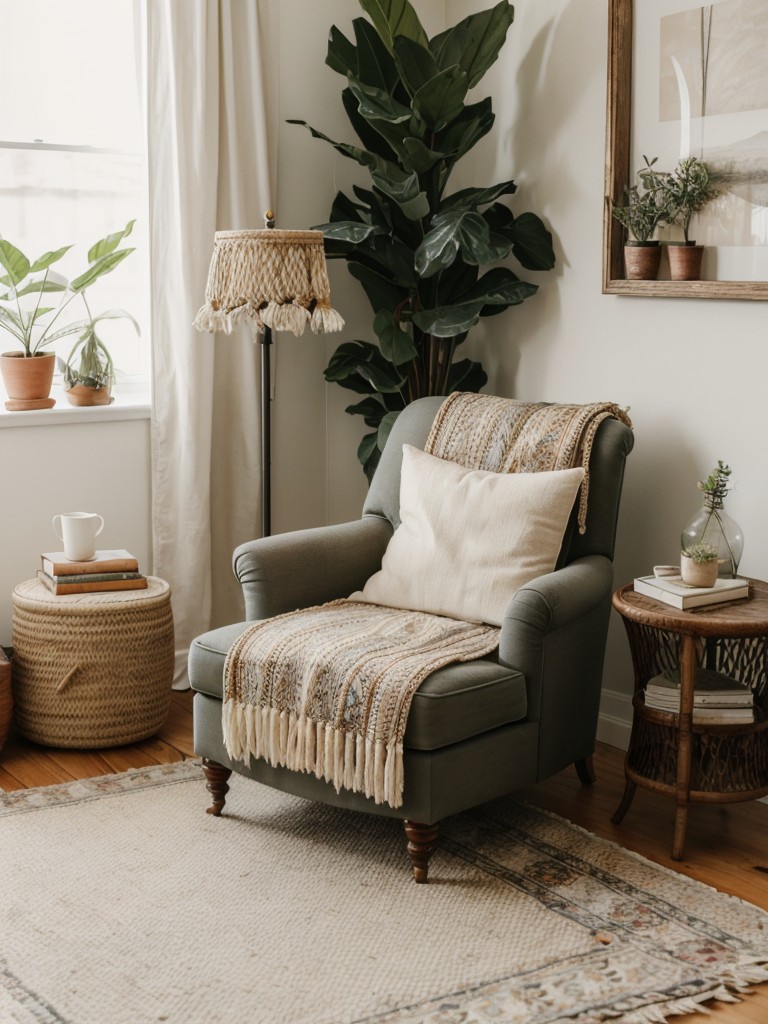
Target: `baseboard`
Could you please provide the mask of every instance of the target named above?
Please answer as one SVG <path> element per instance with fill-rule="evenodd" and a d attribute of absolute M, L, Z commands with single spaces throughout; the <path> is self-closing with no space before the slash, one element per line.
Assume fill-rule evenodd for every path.
<path fill-rule="evenodd" d="M 628 750 L 632 721 L 632 707 L 630 695 L 616 691 L 603 689 L 601 696 L 597 733 L 598 740 L 622 750 Z"/>

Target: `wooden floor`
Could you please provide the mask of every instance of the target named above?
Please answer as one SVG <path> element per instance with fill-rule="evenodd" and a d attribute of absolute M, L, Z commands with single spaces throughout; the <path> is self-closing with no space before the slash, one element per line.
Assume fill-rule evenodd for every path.
<path fill-rule="evenodd" d="M 572 769 L 517 795 L 524 799 L 559 814 L 594 833 L 614 841 L 662 865 L 768 910 L 768 805 L 755 802 L 729 805 L 695 806 L 690 810 L 684 861 L 674 863 L 669 855 L 674 821 L 673 803 L 657 795 L 640 790 L 620 827 L 609 822 L 623 791 L 623 752 L 600 743 L 595 759 L 598 782 L 589 788 L 581 785 Z M 49 785 L 69 780 L 113 773 L 157 763 L 168 763 L 192 756 L 192 693 L 174 692 L 168 722 L 156 737 L 131 746 L 94 751 L 75 751 L 41 747 L 11 734 L 0 754 L 0 789 L 11 790 Z M 715 1004 L 712 1015 L 695 1014 L 673 1019 L 695 1024 L 768 1024 L 768 985 L 763 985 L 737 1005 Z"/>

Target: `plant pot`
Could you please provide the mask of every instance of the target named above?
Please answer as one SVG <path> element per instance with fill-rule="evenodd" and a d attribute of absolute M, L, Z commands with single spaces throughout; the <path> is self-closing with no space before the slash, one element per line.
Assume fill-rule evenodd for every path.
<path fill-rule="evenodd" d="M 702 562 L 697 562 L 681 552 L 681 576 L 684 583 L 698 587 L 713 587 L 718 577 L 718 563 L 717 558 Z"/>
<path fill-rule="evenodd" d="M 657 240 L 646 243 L 628 242 L 624 248 L 624 253 L 626 273 L 626 280 L 655 280 L 658 273 L 661 256 L 661 249 Z"/>
<path fill-rule="evenodd" d="M 8 397 L 5 406 L 9 411 L 24 411 L 49 408 L 55 406 L 55 399 L 49 398 L 55 365 L 55 353 L 40 354 L 30 357 L 21 352 L 11 352 L 0 355 L 0 368 Z"/>
<path fill-rule="evenodd" d="M 93 388 L 83 384 L 78 384 L 66 390 L 65 394 L 71 405 L 80 407 L 87 406 L 101 406 L 110 404 L 113 400 L 111 396 L 111 388 L 108 386 Z"/>
<path fill-rule="evenodd" d="M 693 243 L 680 245 L 670 244 L 667 247 L 670 269 L 670 279 L 677 281 L 688 281 L 699 280 L 701 276 L 701 269 L 704 247 Z"/>

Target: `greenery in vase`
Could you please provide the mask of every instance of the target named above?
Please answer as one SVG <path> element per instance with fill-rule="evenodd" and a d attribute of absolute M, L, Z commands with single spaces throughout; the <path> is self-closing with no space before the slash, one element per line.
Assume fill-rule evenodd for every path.
<path fill-rule="evenodd" d="M 336 348 L 324 377 L 366 398 L 346 408 L 348 413 L 362 416 L 370 430 L 359 443 L 358 458 L 370 479 L 392 426 L 403 407 L 421 396 L 447 394 L 453 390 L 478 391 L 488 380 L 480 362 L 454 359 L 457 349 L 481 317 L 495 315 L 535 294 L 537 285 L 520 279 L 509 267 L 496 265 L 482 274 L 480 268 L 512 256 L 527 270 L 546 271 L 555 265 L 551 235 L 538 216 L 527 211 L 516 215 L 499 199 L 515 194 L 515 181 L 447 193 L 448 180 L 456 163 L 490 132 L 494 121 L 490 98 L 466 104 L 467 95 L 496 60 L 514 15 L 513 6 L 504 0 L 430 39 L 408 0 L 359 0 L 368 17 L 353 20 L 354 43 L 333 25 L 330 32 L 326 63 L 346 79 L 341 102 L 362 147 L 334 140 L 301 121 L 294 121 L 368 171 L 371 188 L 353 187 L 354 198 L 339 191 L 323 229 L 328 257 L 345 259 L 352 275 L 361 283 L 374 312 L 373 329 L 379 341 L 354 340 Z"/>
<path fill-rule="evenodd" d="M 667 222 L 682 227 L 685 244 L 692 244 L 689 237 L 689 231 L 692 217 L 717 196 L 719 190 L 716 178 L 705 163 L 695 157 L 689 157 L 679 161 L 675 169 L 664 177 L 663 188 L 667 210 Z"/>
<path fill-rule="evenodd" d="M 718 549 L 713 545 L 701 542 L 690 545 L 683 550 L 682 554 L 697 563 L 703 563 L 712 561 L 717 559 L 718 555 Z"/>
<path fill-rule="evenodd" d="M 640 183 L 624 188 L 625 205 L 613 205 L 612 214 L 626 229 L 630 240 L 643 244 L 650 244 L 658 227 L 667 220 L 668 214 L 667 197 L 664 189 L 665 173 L 653 170 L 658 158 L 649 161 L 648 157 L 644 156 L 645 166 L 636 173 Z"/>
<path fill-rule="evenodd" d="M 728 465 L 719 460 L 716 466 L 704 481 L 698 481 L 697 488 L 705 494 L 705 505 L 712 509 L 723 509 L 724 499 L 729 489 L 732 470 Z"/>
<path fill-rule="evenodd" d="M 32 261 L 22 251 L 5 239 L 0 239 L 0 267 L 6 272 L 0 276 L 0 329 L 11 335 L 22 347 L 27 358 L 40 353 L 43 348 L 62 338 L 76 334 L 81 335 L 70 357 L 79 349 L 89 353 L 86 362 L 92 371 L 97 356 L 107 351 L 96 335 L 95 325 L 103 320 L 125 317 L 131 320 L 138 331 L 136 320 L 123 310 L 110 310 L 93 317 L 86 296 L 87 289 L 101 277 L 115 269 L 135 249 L 118 247 L 131 232 L 135 221 L 131 219 L 124 229 L 106 236 L 91 247 L 87 253 L 88 266 L 71 281 L 50 269 L 73 247 L 69 245 L 46 253 Z M 75 299 L 81 299 L 86 317 L 61 325 L 60 317 Z M 58 295 L 57 305 L 45 305 L 47 295 Z M 107 366 L 110 378 L 112 373 L 111 357 L 102 367 Z"/>

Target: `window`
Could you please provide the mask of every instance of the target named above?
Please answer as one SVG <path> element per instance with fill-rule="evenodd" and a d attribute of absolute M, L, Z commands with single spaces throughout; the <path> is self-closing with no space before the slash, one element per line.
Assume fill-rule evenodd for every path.
<path fill-rule="evenodd" d="M 103 337 L 114 359 L 118 382 L 148 380 L 149 365 L 145 166 L 141 108 L 139 0 L 0 0 L 0 234 L 32 258 L 71 243 L 74 248 L 53 268 L 71 278 L 86 269 L 88 248 L 96 241 L 136 219 L 133 231 L 125 243 L 137 249 L 112 272 L 99 280 L 87 292 L 93 314 L 117 307 L 127 310 L 139 322 L 143 335 L 138 339 L 129 321 L 111 320 L 103 324 Z M 56 343 L 57 354 L 65 357 L 75 340 L 74 336 Z M 81 318 L 80 299 L 72 301 L 72 320 Z M 3 351 L 13 349 L 6 334 L 2 340 Z"/>

